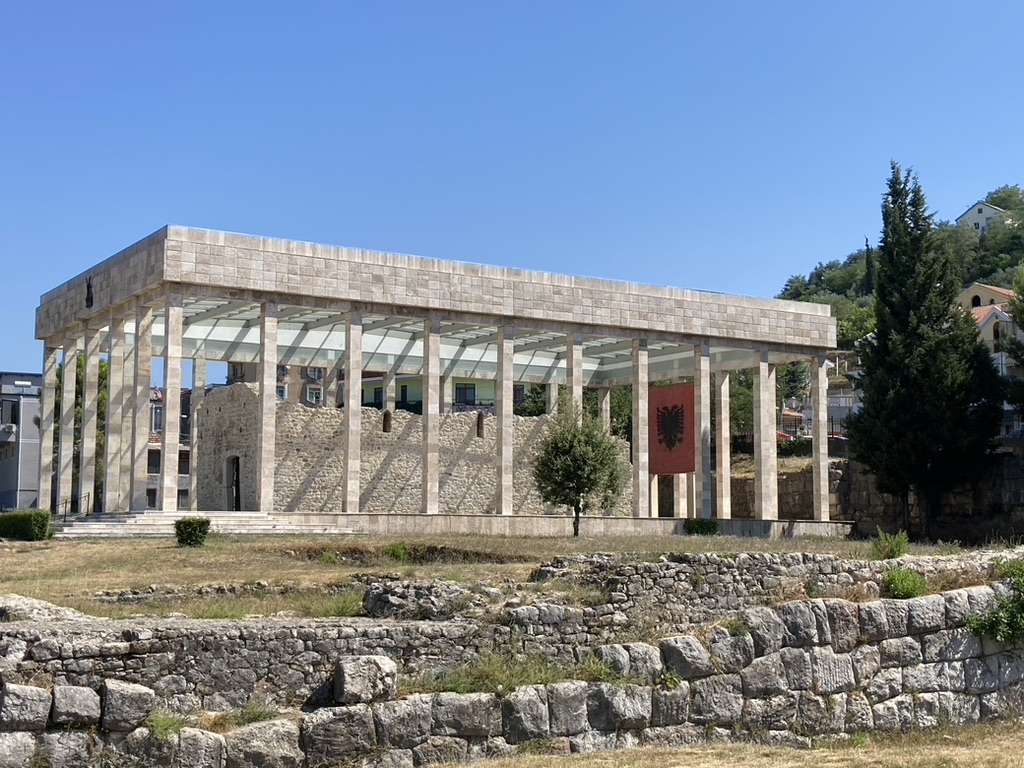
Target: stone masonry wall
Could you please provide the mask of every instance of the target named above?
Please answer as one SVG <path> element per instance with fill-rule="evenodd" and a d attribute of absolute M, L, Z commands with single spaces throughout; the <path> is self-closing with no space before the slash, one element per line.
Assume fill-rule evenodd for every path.
<path fill-rule="evenodd" d="M 157 689 L 97 676 L 89 687 L 53 680 L 54 688 L 11 682 L 5 670 L 0 695 L 0 765 L 24 765 L 38 756 L 60 765 L 99 765 L 102 758 L 130 757 L 155 766 L 294 766 L 339 764 L 367 760 L 369 765 L 412 766 L 514 753 L 528 744 L 560 752 L 585 752 L 643 745 L 690 745 L 708 740 L 766 739 L 773 743 L 809 746 L 820 737 L 839 737 L 856 732 L 970 724 L 1019 714 L 1024 692 L 1024 650 L 977 638 L 965 628 L 968 616 L 992 608 L 1004 588 L 973 587 L 915 599 L 853 603 L 836 599 L 800 601 L 746 610 L 734 622 L 694 635 L 667 637 L 655 645 L 636 643 L 598 647 L 597 656 L 635 682 L 619 685 L 574 681 L 521 687 L 498 694 L 425 693 L 392 700 L 394 686 L 361 685 L 375 692 L 364 698 L 351 695 L 343 669 L 354 661 L 341 658 L 318 672 L 323 696 L 308 703 L 301 717 L 247 725 L 223 737 L 189 728 L 160 741 L 143 724 L 161 696 L 173 695 L 177 682 L 162 678 Z M 385 672 L 390 661 L 365 660 Z"/>
<path fill-rule="evenodd" d="M 280 403 L 277 407 L 275 506 L 279 511 L 313 514 L 336 514 L 342 510 L 345 462 L 343 442 L 344 410 Z M 392 413 L 392 432 L 383 432 L 383 412 L 368 407 L 362 410 L 361 471 L 361 513 L 417 513 L 421 511 L 422 436 L 421 417 L 403 410 Z M 258 401 L 254 390 L 242 384 L 213 391 L 204 401 L 199 414 L 200 441 L 197 460 L 200 508 L 218 509 L 223 507 L 226 460 L 231 453 L 242 456 L 244 499 L 247 504 L 254 485 L 255 426 Z M 495 466 L 497 418 L 485 413 L 483 437 L 477 437 L 477 413 L 455 413 L 442 416 L 439 429 L 439 510 L 443 513 L 481 514 L 494 513 L 496 488 Z M 533 484 L 531 462 L 549 419 L 545 417 L 514 417 L 514 514 L 535 515 L 549 512 Z M 612 514 L 628 515 L 631 481 Z M 628 461 L 628 445 L 623 441 L 622 450 Z"/>

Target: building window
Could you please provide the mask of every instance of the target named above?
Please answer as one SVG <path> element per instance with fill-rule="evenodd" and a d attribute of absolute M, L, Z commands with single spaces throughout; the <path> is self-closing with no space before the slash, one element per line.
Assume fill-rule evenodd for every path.
<path fill-rule="evenodd" d="M 974 225 L 975 230 L 980 230 L 980 224 L 977 222 L 975 222 Z"/>
<path fill-rule="evenodd" d="M 324 367 L 308 367 L 306 370 L 306 375 L 309 380 L 318 382 L 322 382 L 324 379 L 326 371 Z"/>
<path fill-rule="evenodd" d="M 284 365 L 277 365 L 277 378 L 279 382 L 287 380 L 288 376 L 288 367 Z"/>
<path fill-rule="evenodd" d="M 157 505 L 157 490 L 154 488 L 150 488 L 146 490 L 147 504 L 147 509 L 155 509 Z"/>
<path fill-rule="evenodd" d="M 983 213 L 983 207 L 979 207 L 977 210 L 978 215 Z"/>
<path fill-rule="evenodd" d="M 981 299 L 979 295 L 973 295 L 971 301 L 971 307 L 981 307 Z"/>
<path fill-rule="evenodd" d="M 404 404 L 408 403 L 408 385 L 402 384 L 400 387 L 400 403 Z"/>
<path fill-rule="evenodd" d="M 177 495 L 177 508 L 180 510 L 187 510 L 189 507 L 189 498 L 188 491 L 183 489 L 179 489 Z"/>
<path fill-rule="evenodd" d="M 190 451 L 179 451 L 178 470 L 178 475 L 190 475 Z"/>
<path fill-rule="evenodd" d="M 383 385 L 378 387 L 374 387 L 373 392 L 373 403 L 375 407 L 381 408 L 383 407 L 384 393 Z"/>
<path fill-rule="evenodd" d="M 306 388 L 306 398 L 307 402 L 313 405 L 320 405 L 323 401 L 323 387 L 318 385 L 308 385 Z"/>
<path fill-rule="evenodd" d="M 155 404 L 151 406 L 151 421 L 150 432 L 156 434 L 160 434 L 163 432 L 164 418 L 164 410 L 162 404 Z"/>
<path fill-rule="evenodd" d="M 513 402 L 514 406 L 520 406 L 525 401 L 526 397 L 525 384 L 513 384 Z"/>
<path fill-rule="evenodd" d="M 455 383 L 455 404 L 462 405 L 475 405 L 475 384 L 459 383 Z"/>
<path fill-rule="evenodd" d="M 277 398 L 282 401 L 287 401 L 287 385 L 278 385 L 276 388 Z"/>
<path fill-rule="evenodd" d="M 148 450 L 147 455 L 147 474 L 158 474 L 161 470 L 161 454 L 159 450 Z"/>

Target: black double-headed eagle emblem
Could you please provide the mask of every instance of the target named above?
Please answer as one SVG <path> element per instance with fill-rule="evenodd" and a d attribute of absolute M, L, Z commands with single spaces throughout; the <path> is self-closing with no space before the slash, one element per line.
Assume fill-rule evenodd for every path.
<path fill-rule="evenodd" d="M 670 405 L 656 408 L 656 430 L 658 442 L 663 444 L 670 452 L 683 441 L 685 423 L 685 413 L 683 405 Z"/>

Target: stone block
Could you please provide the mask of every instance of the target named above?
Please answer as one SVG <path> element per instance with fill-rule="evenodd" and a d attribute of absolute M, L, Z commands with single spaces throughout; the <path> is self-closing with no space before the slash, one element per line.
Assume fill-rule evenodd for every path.
<path fill-rule="evenodd" d="M 243 726 L 225 735 L 226 768 L 304 768 L 307 763 L 299 744 L 300 731 L 297 724 L 289 720 L 272 720 Z"/>
<path fill-rule="evenodd" d="M 840 694 L 833 696 L 824 696 L 808 691 L 804 691 L 799 694 L 796 710 L 796 721 L 805 732 L 812 734 L 827 734 L 844 732 L 846 711 L 845 702 L 845 694 Z"/>
<path fill-rule="evenodd" d="M 786 693 L 789 689 L 784 665 L 780 653 L 773 653 L 753 660 L 740 674 L 745 698 L 761 698 Z"/>
<path fill-rule="evenodd" d="M 969 592 L 965 589 L 959 589 L 948 592 L 943 595 L 945 604 L 946 622 L 946 628 L 951 629 L 961 627 L 965 625 L 969 616 L 972 615 L 969 599 Z"/>
<path fill-rule="evenodd" d="M 797 710 L 797 704 L 800 694 L 793 691 L 761 698 L 747 698 L 743 706 L 743 722 L 751 728 L 759 730 L 787 730 L 793 727 Z"/>
<path fill-rule="evenodd" d="M 669 725 L 667 726 L 653 726 L 640 733 L 640 741 L 645 746 L 658 747 L 681 746 L 693 746 L 705 743 L 705 728 L 692 725 Z"/>
<path fill-rule="evenodd" d="M 415 695 L 402 700 L 382 702 L 375 705 L 372 710 L 380 746 L 387 748 L 410 749 L 424 742 L 431 734 L 433 718 L 431 695 Z"/>
<path fill-rule="evenodd" d="M 334 699 L 336 703 L 344 705 L 390 700 L 395 698 L 397 687 L 397 664 L 391 659 L 384 656 L 344 656 L 336 660 L 334 678 Z"/>
<path fill-rule="evenodd" d="M 849 653 L 857 647 L 860 630 L 859 610 L 856 604 L 844 600 L 834 599 L 823 600 L 825 606 L 831 633 L 831 642 L 833 649 L 836 653 Z"/>
<path fill-rule="evenodd" d="M 587 684 L 579 681 L 568 681 L 547 685 L 549 720 L 549 728 L 551 736 L 573 736 L 589 729 L 587 710 Z M 499 711 L 499 731 L 501 724 Z"/>
<path fill-rule="evenodd" d="M 711 642 L 711 648 L 712 666 L 718 671 L 724 673 L 738 672 L 747 666 L 754 659 L 754 647 L 752 639 L 749 634 L 734 636 L 728 636 Z"/>
<path fill-rule="evenodd" d="M 506 696 L 502 701 L 503 728 L 507 741 L 512 744 L 548 738 L 550 733 L 548 698 L 544 685 L 522 686 Z"/>
<path fill-rule="evenodd" d="M 222 768 L 225 764 L 226 742 L 222 735 L 193 728 L 184 728 L 179 732 L 177 757 L 178 765 L 182 768 Z"/>
<path fill-rule="evenodd" d="M 885 611 L 888 630 L 887 638 L 893 638 L 902 637 L 908 634 L 908 626 L 910 610 L 910 603 L 913 601 L 898 599 L 883 599 L 881 602 Z"/>
<path fill-rule="evenodd" d="M 0 768 L 23 768 L 30 764 L 37 747 L 36 737 L 31 733 L 21 731 L 17 732 L 0 732 Z"/>
<path fill-rule="evenodd" d="M 743 704 L 742 683 L 739 675 L 731 674 L 703 678 L 692 682 L 691 720 L 695 723 L 714 725 L 732 725 L 741 721 Z"/>
<path fill-rule="evenodd" d="M 857 685 L 862 686 L 877 673 L 880 668 L 880 651 L 876 645 L 859 645 L 850 655 Z"/>
<path fill-rule="evenodd" d="M 923 656 L 920 641 L 915 637 L 899 637 L 885 640 L 879 644 L 880 658 L 880 663 L 883 668 L 891 668 L 918 664 L 922 662 Z"/>
<path fill-rule="evenodd" d="M 374 717 L 370 707 L 364 703 L 346 707 L 323 708 L 304 716 L 301 731 L 303 749 L 312 764 L 335 762 L 342 763 L 353 762 L 377 750 L 377 742 Z"/>
<path fill-rule="evenodd" d="M 817 644 L 828 645 L 832 644 L 831 626 L 826 605 L 823 599 L 813 599 L 808 602 L 815 620 L 817 640 Z"/>
<path fill-rule="evenodd" d="M 777 612 L 770 608 L 762 607 L 747 610 L 742 614 L 750 631 L 750 636 L 754 646 L 754 651 L 757 656 L 764 656 L 778 651 L 782 646 L 785 628 Z"/>
<path fill-rule="evenodd" d="M 660 646 L 665 668 L 670 670 L 683 680 L 711 675 L 715 672 L 709 653 L 697 639 L 691 636 L 681 636 L 663 640 Z"/>
<path fill-rule="evenodd" d="M 908 610 L 907 627 L 908 633 L 914 635 L 945 629 L 946 619 L 946 602 L 943 595 L 929 595 L 907 601 Z"/>
<path fill-rule="evenodd" d="M 592 728 L 599 731 L 617 731 L 642 729 L 650 726 L 652 706 L 651 688 L 646 686 L 630 685 L 619 687 L 604 683 L 598 683 L 589 687 L 587 695 L 587 705 L 588 719 Z"/>
<path fill-rule="evenodd" d="M 606 664 L 616 673 L 624 676 L 630 674 L 630 659 L 628 651 L 621 645 L 617 644 L 599 646 L 594 652 L 595 656 L 601 661 Z"/>
<path fill-rule="evenodd" d="M 889 637 L 888 621 L 884 603 L 880 601 L 862 603 L 859 608 L 860 626 L 860 642 L 865 643 L 877 642 Z"/>
<path fill-rule="evenodd" d="M 813 682 L 810 653 L 806 650 L 799 648 L 783 648 L 779 654 L 784 668 L 789 689 L 794 690 L 807 690 L 812 687 Z"/>
<path fill-rule="evenodd" d="M 882 670 L 869 681 L 864 689 L 868 699 L 873 705 L 898 696 L 903 692 L 903 677 L 902 670 L 898 668 Z"/>
<path fill-rule="evenodd" d="M 131 731 L 143 724 L 156 706 L 156 696 L 153 690 L 145 686 L 109 679 L 104 681 L 102 700 L 103 713 L 102 718 L 102 726 L 105 731 Z"/>
<path fill-rule="evenodd" d="M 844 730 L 848 733 L 864 732 L 873 729 L 873 715 L 871 705 L 864 693 L 856 690 L 847 694 L 845 724 Z"/>
<path fill-rule="evenodd" d="M 624 646 L 629 656 L 629 673 L 632 677 L 655 684 L 661 676 L 663 669 L 663 663 L 660 649 L 647 643 L 631 643 Z"/>
<path fill-rule="evenodd" d="M 690 710 L 690 684 L 684 681 L 671 690 L 659 687 L 653 689 L 652 698 L 651 724 L 655 727 L 681 725 L 688 722 Z"/>
<path fill-rule="evenodd" d="M 914 703 L 912 695 L 905 694 L 874 705 L 872 709 L 875 730 L 910 730 L 914 724 Z"/>
<path fill-rule="evenodd" d="M 496 695 L 488 693 L 478 693 L 462 694 L 447 692 L 434 694 L 432 706 L 432 734 L 436 736 L 487 737 L 501 735 L 502 723 L 501 703 Z"/>
<path fill-rule="evenodd" d="M 971 658 L 979 658 L 982 653 L 982 641 L 967 629 L 961 628 L 949 629 L 925 635 L 921 639 L 923 659 L 926 662 L 951 661 L 961 661 Z"/>
<path fill-rule="evenodd" d="M 617 734 L 614 732 L 609 732 L 587 731 L 576 736 L 570 737 L 570 746 L 573 753 L 585 754 L 596 751 L 609 751 L 617 748 Z"/>
<path fill-rule="evenodd" d="M 784 630 L 782 641 L 784 646 L 791 647 L 804 647 L 818 644 L 818 622 L 809 603 L 805 602 L 791 602 L 778 607 L 778 615 L 783 624 Z"/>
<path fill-rule="evenodd" d="M 412 750 L 415 765 L 425 765 L 461 763 L 466 761 L 468 754 L 468 743 L 465 739 L 448 736 L 432 736 L 425 742 L 419 745 Z"/>
<path fill-rule="evenodd" d="M 58 766 L 65 768 L 92 768 L 96 763 L 94 758 L 95 736 L 83 731 L 61 731 L 44 733 L 39 740 L 38 758 L 41 765 Z M 167 762 L 161 763 L 158 759 L 154 761 L 146 759 L 148 756 L 145 751 L 140 751 L 136 758 L 144 760 L 146 765 L 170 764 Z"/>
<path fill-rule="evenodd" d="M 811 660 L 813 687 L 820 694 L 832 694 L 852 690 L 856 684 L 853 669 L 852 661 L 849 654 L 836 654 L 831 648 L 825 647 L 811 649 Z"/>
<path fill-rule="evenodd" d="M 81 686 L 68 686 L 56 685 L 53 689 L 53 699 L 51 721 L 56 726 L 91 726 L 99 723 L 101 715 L 101 706 L 99 694 L 90 688 Z"/>
<path fill-rule="evenodd" d="M 978 694 L 991 693 L 1000 687 L 998 658 L 990 657 L 979 659 L 968 659 L 964 662 L 965 692 L 971 694 Z"/>
<path fill-rule="evenodd" d="M 10 683 L 4 683 L 0 689 L 0 731 L 35 731 L 45 729 L 50 712 L 52 700 L 50 692 L 41 688 Z"/>

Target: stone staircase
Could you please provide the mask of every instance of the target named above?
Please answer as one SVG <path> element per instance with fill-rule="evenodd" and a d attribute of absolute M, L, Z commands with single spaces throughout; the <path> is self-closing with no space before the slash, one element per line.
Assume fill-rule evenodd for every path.
<path fill-rule="evenodd" d="M 353 530 L 329 525 L 319 525 L 294 522 L 286 516 L 276 516 L 260 512 L 216 511 L 193 512 L 186 510 L 171 511 L 148 510 L 135 513 L 104 513 L 82 518 L 75 518 L 62 523 L 59 519 L 56 523 L 58 530 L 54 537 L 62 539 L 95 538 L 171 537 L 175 535 L 174 522 L 180 518 L 190 516 L 201 516 L 211 519 L 210 533 L 242 535 L 351 534 Z"/>

